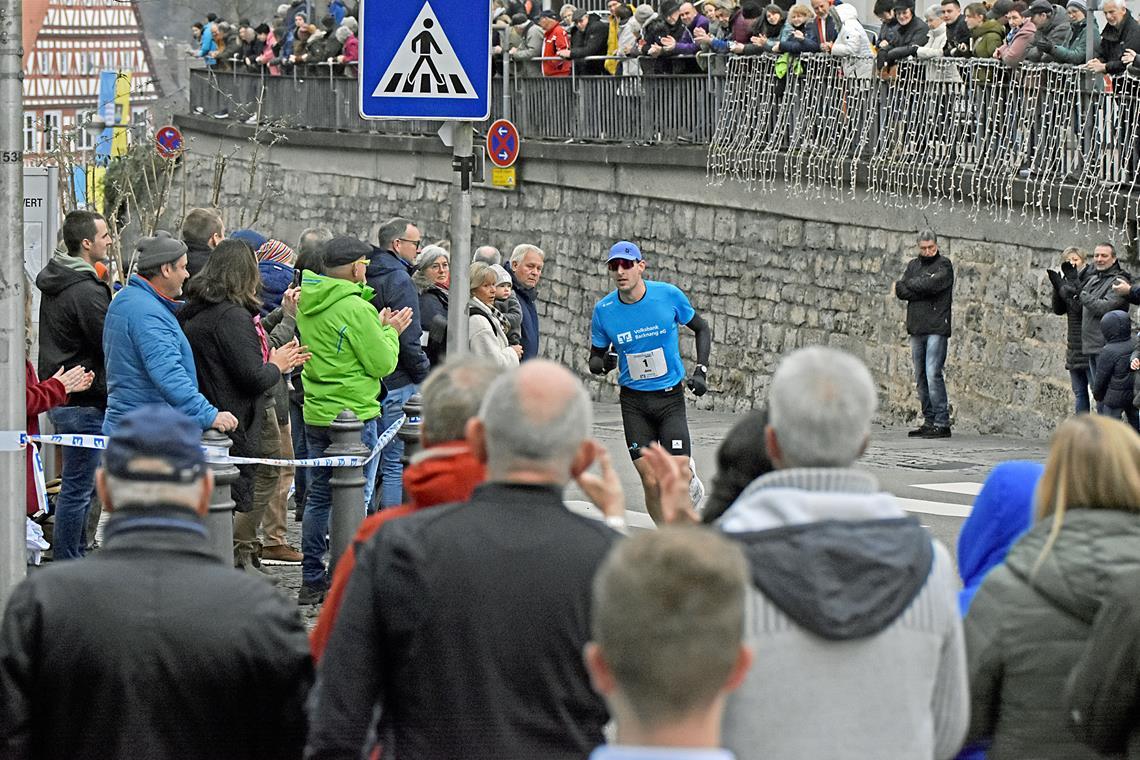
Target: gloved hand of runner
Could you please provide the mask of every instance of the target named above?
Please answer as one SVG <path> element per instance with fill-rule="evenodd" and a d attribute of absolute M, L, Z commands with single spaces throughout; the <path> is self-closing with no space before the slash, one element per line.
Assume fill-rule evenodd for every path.
<path fill-rule="evenodd" d="M 618 367 L 618 356 L 616 352 L 612 351 L 608 351 L 605 356 L 603 362 L 603 369 L 604 373 L 608 373 Z"/>
<path fill-rule="evenodd" d="M 694 368 L 687 381 L 687 387 L 695 396 L 699 397 L 705 395 L 708 389 L 707 382 L 707 375 L 705 370 L 698 366 Z"/>

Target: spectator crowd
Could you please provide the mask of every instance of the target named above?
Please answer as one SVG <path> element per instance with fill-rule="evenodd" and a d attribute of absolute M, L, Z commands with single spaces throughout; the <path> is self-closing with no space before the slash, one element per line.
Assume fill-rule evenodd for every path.
<path fill-rule="evenodd" d="M 139 241 L 123 288 L 107 281 L 107 222 L 94 212 L 72 211 L 63 223 L 63 244 L 36 281 L 43 295 L 38 369 L 27 366 L 29 419 L 47 409 L 60 427 L 108 435 L 104 453 L 67 449 L 56 510 L 55 560 L 14 589 L 0 623 L 0 756 L 7 758 L 562 758 L 848 758 L 855 760 L 1006 758 L 1081 760 L 1140 757 L 1140 433 L 1110 415 L 1076 414 L 1057 427 L 1046 463 L 1005 462 L 990 473 L 958 538 L 957 560 L 856 461 L 869 445 L 879 396 L 862 361 L 836 348 L 807 347 L 782 356 L 761 409 L 741 417 L 719 448 L 716 480 L 703 510 L 694 509 L 686 461 L 653 444 L 641 452 L 657 487 L 660 529 L 625 538 L 625 496 L 606 449 L 592 437 L 593 407 L 579 378 L 541 357 L 536 299 L 546 256 L 525 242 L 504 259 L 490 245 L 476 249 L 468 283 L 451 283 L 447 242 L 427 246 L 415 221 L 396 217 L 380 225 L 375 244 L 309 227 L 293 246 L 252 229 L 227 233 L 216 210 L 192 209 L 176 235 L 162 232 Z M 414 391 L 422 394 L 422 450 L 404 464 L 399 438 L 384 446 L 366 469 L 358 533 L 331 575 L 327 566 L 331 469 L 240 464 L 234 485 L 234 570 L 218 562 L 203 522 L 215 484 L 200 439 L 210 427 L 229 434 L 236 453 L 256 457 L 320 457 L 329 446 L 331 422 L 346 408 L 362 422 L 361 443 L 371 449 Z M 1135 295 L 1110 246 L 1100 245 L 1089 271 L 1076 250 L 1055 275 L 1056 307 L 1070 319 L 1072 369 L 1093 376 L 1093 396 L 1118 414 L 1116 370 L 1134 364 L 1113 305 Z M 919 275 L 946 269 L 933 232 L 923 232 L 918 257 L 895 285 L 916 350 L 945 351 L 952 269 L 935 288 Z M 301 564 L 301 605 L 325 603 L 311 636 L 260 563 Z M 446 360 L 448 293 L 468 287 L 469 352 Z M 300 552 L 283 541 L 292 479 L 303 533 Z M 573 481 L 605 520 L 571 512 L 562 499 Z M 95 494 L 108 518 L 97 550 L 84 533 Z M 945 398 L 922 402 L 937 438 Z M 44 494 L 31 477 L 26 508 L 38 517 Z"/>
<path fill-rule="evenodd" d="M 1106 21 L 1102 31 L 1085 0 L 990 0 L 966 4 L 951 0 L 916 9 L 914 0 L 874 0 L 874 19 L 860 18 L 855 7 L 840 0 L 811 0 L 810 5 L 781 0 L 767 4 L 757 0 L 711 0 L 697 3 L 669 0 L 635 5 L 609 0 L 607 12 L 589 11 L 565 3 L 555 12 L 528 0 L 493 0 L 493 65 L 501 69 L 503 57 L 509 58 L 517 76 L 627 76 L 698 73 L 711 67 L 721 71 L 727 56 L 770 54 L 778 58 L 777 76 L 798 71 L 797 56 L 814 53 L 867 60 L 844 67 L 847 76 L 893 78 L 898 62 L 909 59 L 927 61 L 929 79 L 950 82 L 957 74 L 939 63 L 940 59 L 982 59 L 999 61 L 1011 69 L 1023 62 L 1080 65 L 1095 73 L 1140 76 L 1140 26 L 1122 0 L 1106 0 L 1101 7 Z M 332 66 L 333 72 L 354 76 L 359 54 L 357 11 L 353 0 L 332 0 L 318 19 L 312 0 L 279 5 L 271 19 L 257 24 L 245 18 L 235 24 L 211 14 L 193 26 L 195 54 L 212 67 L 232 67 L 278 75 L 295 67 Z"/>

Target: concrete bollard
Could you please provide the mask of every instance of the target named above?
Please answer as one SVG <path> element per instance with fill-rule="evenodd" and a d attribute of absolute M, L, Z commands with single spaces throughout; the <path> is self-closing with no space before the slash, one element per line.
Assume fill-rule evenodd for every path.
<path fill-rule="evenodd" d="M 207 515 L 205 519 L 212 551 L 228 566 L 234 566 L 233 533 L 233 511 L 235 504 L 231 495 L 231 484 L 237 480 L 239 473 L 235 465 L 231 463 L 209 463 L 214 476 L 214 487 Z M 228 455 L 232 443 L 231 438 L 213 428 L 203 432 L 202 441 L 203 445 Z"/>
<path fill-rule="evenodd" d="M 365 516 L 364 491 L 365 480 L 363 466 L 350 467 L 332 467 L 329 481 L 331 496 L 329 574 L 334 571 L 336 562 L 350 544 L 355 533 Z M 330 445 L 323 456 L 328 458 L 347 457 L 366 457 L 370 452 L 361 442 L 362 422 L 350 411 L 344 409 L 330 425 Z"/>
<path fill-rule="evenodd" d="M 406 420 L 397 433 L 397 437 L 403 442 L 404 446 L 401 463 L 404 468 L 408 466 L 412 459 L 419 451 L 421 447 L 422 415 L 422 395 L 417 392 L 411 396 L 402 408 Z M 406 504 L 411 500 L 405 488 L 403 493 L 402 502 Z"/>

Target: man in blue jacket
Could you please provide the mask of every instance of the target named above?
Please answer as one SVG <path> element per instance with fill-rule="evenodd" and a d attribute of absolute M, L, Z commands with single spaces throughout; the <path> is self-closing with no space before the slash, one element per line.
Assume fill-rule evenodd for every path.
<path fill-rule="evenodd" d="M 536 289 L 542 274 L 544 263 L 544 252 L 536 246 L 529 244 L 522 244 L 515 247 L 511 254 L 509 272 L 512 278 L 513 291 L 516 295 L 522 308 L 523 314 L 521 329 L 523 352 L 522 361 L 537 358 L 539 349 L 539 323 L 536 304 Z"/>
<path fill-rule="evenodd" d="M 404 404 L 417 392 L 419 384 L 425 380 L 431 366 L 420 340 L 422 330 L 418 292 L 411 278 L 416 256 L 423 246 L 421 232 L 409 219 L 396 217 L 381 225 L 378 235 L 379 247 L 374 248 L 366 273 L 367 284 L 376 292 L 372 302 L 378 312 L 386 308 L 394 312 L 409 308 L 412 312 L 412 322 L 400 336 L 399 354 L 396 369 L 382 380 L 386 394 L 383 399 L 379 431 L 384 432 L 401 417 Z M 403 441 L 396 437 L 382 452 L 379 459 L 383 486 L 379 489 L 381 509 L 403 504 L 402 469 Z"/>
<path fill-rule="evenodd" d="M 225 432 L 235 429 L 238 421 L 230 412 L 217 410 L 198 390 L 196 369 L 191 348 L 175 316 L 181 304 L 177 299 L 188 276 L 186 245 L 164 231 L 157 231 L 154 237 L 143 238 L 136 247 L 136 274 L 131 276 L 128 285 L 112 301 L 105 318 L 103 337 L 108 395 L 103 434 L 111 436 L 122 416 L 145 404 L 165 404 L 194 419 L 203 430 L 212 428 Z"/>

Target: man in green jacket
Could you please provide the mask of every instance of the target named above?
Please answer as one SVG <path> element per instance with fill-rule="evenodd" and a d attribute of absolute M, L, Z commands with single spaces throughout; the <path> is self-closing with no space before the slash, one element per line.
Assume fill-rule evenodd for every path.
<path fill-rule="evenodd" d="M 324 276 L 304 272 L 297 318 L 298 330 L 313 356 L 301 372 L 305 391 L 304 418 L 309 457 L 322 458 L 331 443 L 330 426 L 340 411 L 349 410 L 363 423 L 362 444 L 371 452 L 381 431 L 376 427 L 380 412 L 381 379 L 395 369 L 399 350 L 399 334 L 411 323 L 411 309 L 378 312 L 372 304 L 373 290 L 363 283 L 372 247 L 356 238 L 342 237 L 329 240 L 324 251 Z M 327 550 L 331 495 L 329 482 L 332 467 L 311 468 L 302 533 L 302 585 L 298 600 L 300 604 L 320 604 L 329 585 L 324 559 Z M 366 516 L 364 506 L 370 502 L 379 459 L 374 456 L 365 468 L 365 485 L 360 517 Z"/>

